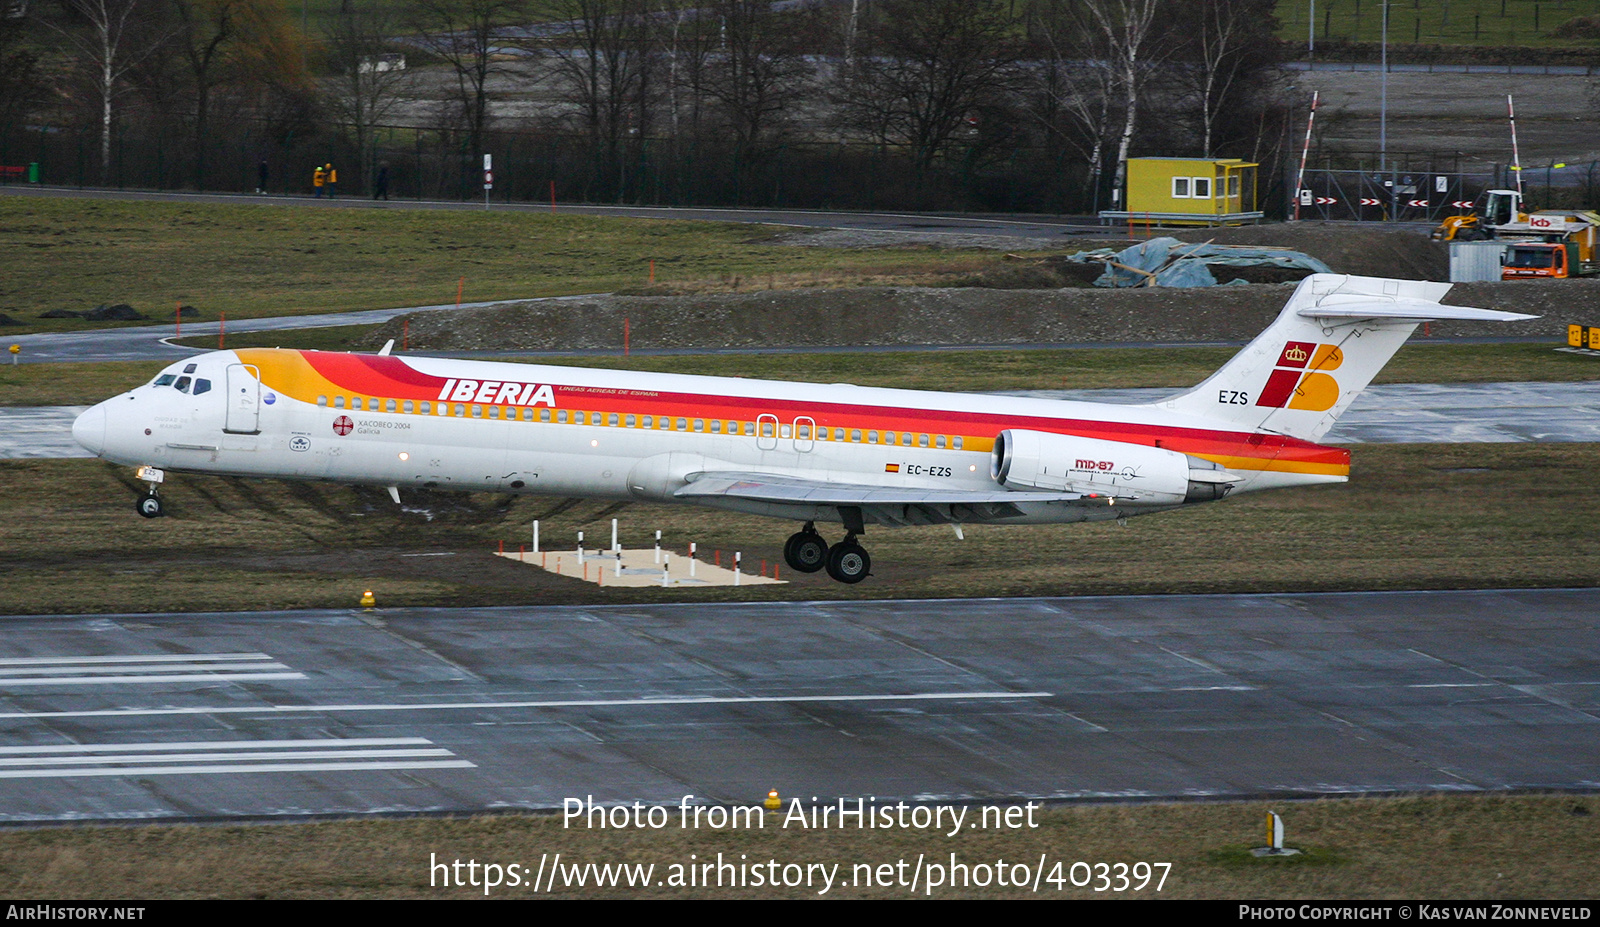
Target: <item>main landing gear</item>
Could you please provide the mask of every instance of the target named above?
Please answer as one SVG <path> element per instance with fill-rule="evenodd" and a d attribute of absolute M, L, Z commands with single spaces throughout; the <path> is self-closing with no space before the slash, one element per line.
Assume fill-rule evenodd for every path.
<path fill-rule="evenodd" d="M 843 541 L 830 547 L 816 530 L 814 524 L 808 521 L 802 530 L 791 536 L 785 544 L 784 554 L 786 563 L 795 571 L 813 573 L 824 568 L 834 580 L 849 584 L 859 583 L 870 574 L 871 558 L 856 540 L 856 531 L 849 532 Z"/>

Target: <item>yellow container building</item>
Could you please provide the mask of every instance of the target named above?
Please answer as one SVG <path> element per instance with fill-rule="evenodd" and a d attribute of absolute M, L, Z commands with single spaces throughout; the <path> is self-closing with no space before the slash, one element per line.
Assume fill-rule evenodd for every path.
<path fill-rule="evenodd" d="M 1259 221 L 1264 214 L 1256 209 L 1256 181 L 1258 164 L 1235 159 L 1169 158 L 1133 158 L 1128 160 L 1125 209 L 1099 212 L 1101 220 L 1161 225 L 1233 225 Z"/>

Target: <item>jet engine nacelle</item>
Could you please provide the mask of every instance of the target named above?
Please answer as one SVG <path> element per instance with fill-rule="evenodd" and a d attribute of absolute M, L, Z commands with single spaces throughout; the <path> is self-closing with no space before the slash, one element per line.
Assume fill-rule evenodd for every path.
<path fill-rule="evenodd" d="M 991 459 L 991 476 L 1006 489 L 1077 492 L 1136 497 L 1139 501 L 1172 503 L 1210 501 L 1223 498 L 1240 479 L 1213 462 L 1165 449 L 1121 442 L 1025 430 L 1005 430 L 997 437 Z"/>

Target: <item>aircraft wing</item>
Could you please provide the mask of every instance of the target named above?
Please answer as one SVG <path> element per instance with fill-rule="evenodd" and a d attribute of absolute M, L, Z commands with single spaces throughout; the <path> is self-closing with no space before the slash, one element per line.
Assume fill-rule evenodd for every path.
<path fill-rule="evenodd" d="M 1083 494 L 1070 492 L 1030 492 L 997 490 L 972 490 L 883 486 L 816 480 L 777 474 L 721 472 L 703 472 L 673 494 L 681 498 L 725 497 L 780 504 L 867 506 L 1005 505 L 1026 502 L 1068 502 L 1083 499 Z"/>

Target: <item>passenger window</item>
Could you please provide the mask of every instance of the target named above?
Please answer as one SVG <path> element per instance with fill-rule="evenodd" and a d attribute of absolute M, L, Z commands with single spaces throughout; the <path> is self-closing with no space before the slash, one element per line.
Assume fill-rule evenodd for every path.
<path fill-rule="evenodd" d="M 963 446 L 963 440 L 962 436 L 955 436 L 953 439 L 953 449 L 960 450 Z"/>
<path fill-rule="evenodd" d="M 883 443 L 892 446 L 897 443 L 896 435 L 891 432 L 886 432 L 883 437 Z"/>
<path fill-rule="evenodd" d="M 334 408 L 339 409 L 344 409 L 346 406 L 346 399 L 342 396 L 336 396 L 334 399 Z"/>
<path fill-rule="evenodd" d="M 193 395 L 199 395 L 209 391 L 211 388 L 211 383 L 208 379 L 200 378 L 196 378 L 194 385 Z"/>
<path fill-rule="evenodd" d="M 457 403 L 454 407 L 454 417 L 464 417 L 466 413 L 466 408 L 464 404 Z"/>
<path fill-rule="evenodd" d="M 645 415 L 642 420 L 642 426 L 647 429 L 651 429 L 654 428 L 654 418 L 650 415 Z"/>
<path fill-rule="evenodd" d="M 869 431 L 867 434 L 867 443 L 872 444 L 876 444 L 878 441 L 878 433 L 875 431 Z"/>
<path fill-rule="evenodd" d="M 568 413 L 565 409 L 558 412 L 557 418 L 558 422 L 563 424 L 567 423 L 569 419 Z"/>
<path fill-rule="evenodd" d="M 626 416 L 626 427 L 632 428 L 637 426 L 637 420 L 636 416 L 631 414 Z"/>
<path fill-rule="evenodd" d="M 862 432 L 857 429 L 852 429 L 849 438 L 850 442 L 859 443 L 862 439 Z"/>
<path fill-rule="evenodd" d="M 482 418 L 483 414 L 483 407 L 480 405 L 473 405 L 471 408 L 473 418 Z"/>
<path fill-rule="evenodd" d="M 324 395 L 318 395 L 316 403 L 319 408 L 325 408 L 328 403 L 328 397 Z"/>
<path fill-rule="evenodd" d="M 178 391 L 187 393 L 191 382 L 191 378 L 187 376 L 183 376 L 178 378 L 175 384 L 175 387 Z"/>
<path fill-rule="evenodd" d="M 496 406 L 492 406 L 488 408 L 489 418 L 494 419 L 499 419 L 500 408 Z"/>
<path fill-rule="evenodd" d="M 363 409 L 363 399 L 360 397 L 354 397 L 351 401 L 351 410 L 359 410 Z"/>
<path fill-rule="evenodd" d="M 703 432 L 705 429 L 705 421 L 697 418 L 694 422 L 694 426 L 693 430 L 696 432 Z"/>
<path fill-rule="evenodd" d="M 929 436 L 926 434 L 920 434 L 918 437 L 918 446 L 924 448 L 929 447 Z"/>
<path fill-rule="evenodd" d="M 747 436 L 754 436 L 755 432 L 755 424 L 752 422 L 745 422 L 743 428 L 743 433 Z"/>
<path fill-rule="evenodd" d="M 540 410 L 539 421 L 547 423 L 551 421 L 551 409 L 545 408 Z"/>
<path fill-rule="evenodd" d="M 392 413 L 396 411 L 396 401 L 392 399 L 387 399 L 385 405 L 385 411 Z"/>
<path fill-rule="evenodd" d="M 533 409 L 529 408 L 523 408 L 521 412 L 521 420 L 527 422 L 533 421 L 534 415 Z"/>
<path fill-rule="evenodd" d="M 582 411 L 578 411 L 574 413 L 574 420 L 576 424 L 586 424 L 586 413 Z"/>
<path fill-rule="evenodd" d="M 432 414 L 432 409 L 431 402 L 427 401 L 422 401 L 419 407 L 421 414 Z"/>
<path fill-rule="evenodd" d="M 845 441 L 845 430 L 842 428 L 835 428 L 834 431 L 833 440 L 838 441 Z"/>
<path fill-rule="evenodd" d="M 945 448 L 947 444 L 946 436 L 942 435 L 936 436 L 935 444 L 937 448 Z"/>
<path fill-rule="evenodd" d="M 176 380 L 176 375 L 168 374 L 163 374 L 154 381 L 153 385 L 158 387 L 169 386 Z"/>
<path fill-rule="evenodd" d="M 403 404 L 403 413 L 410 414 L 414 412 L 414 405 L 413 401 L 407 400 Z"/>
<path fill-rule="evenodd" d="M 908 433 L 903 433 L 901 436 L 901 444 L 908 447 L 913 445 L 913 436 Z"/>
<path fill-rule="evenodd" d="M 608 424 L 613 427 L 617 426 L 619 423 L 619 416 L 615 412 L 608 415 Z"/>
<path fill-rule="evenodd" d="M 720 434 L 722 430 L 722 422 L 719 420 L 711 420 L 711 432 L 715 434 Z"/>
<path fill-rule="evenodd" d="M 678 418 L 676 421 L 676 429 L 680 431 L 687 430 L 687 421 L 683 418 Z"/>
<path fill-rule="evenodd" d="M 727 433 L 731 435 L 737 435 L 739 432 L 739 424 L 735 421 L 727 421 Z"/>

